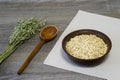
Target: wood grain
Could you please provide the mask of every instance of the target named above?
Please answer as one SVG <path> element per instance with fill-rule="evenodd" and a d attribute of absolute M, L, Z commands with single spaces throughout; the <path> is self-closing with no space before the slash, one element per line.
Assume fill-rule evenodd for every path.
<path fill-rule="evenodd" d="M 73 18 L 79 9 L 94 13 L 98 14 L 102 14 L 114 17 L 120 18 L 120 13 L 119 15 L 120 10 L 120 6 L 118 4 L 120 1 L 118 0 L 79 0 L 75 1 L 57 2 L 24 2 L 20 3 L 14 2 L 0 2 L 0 53 L 3 51 L 7 44 L 9 39 L 10 34 L 11 34 L 14 29 L 14 27 L 19 19 L 24 18 L 29 18 L 34 16 L 38 18 L 39 19 L 47 19 L 48 23 L 49 24 L 53 24 L 58 26 L 60 31 L 59 35 L 52 41 L 44 45 L 38 53 L 33 59 L 29 65 L 21 76 L 17 75 L 17 72 L 20 67 L 22 64 L 39 41 L 39 34 L 38 34 L 31 39 L 27 41 L 22 45 L 9 57 L 0 65 L 0 80 L 105 80 L 100 78 L 99 78 L 82 74 L 80 74 L 64 70 L 56 68 L 49 66 L 44 65 L 43 62 L 54 45 L 59 38 L 61 34 L 65 29 Z"/>

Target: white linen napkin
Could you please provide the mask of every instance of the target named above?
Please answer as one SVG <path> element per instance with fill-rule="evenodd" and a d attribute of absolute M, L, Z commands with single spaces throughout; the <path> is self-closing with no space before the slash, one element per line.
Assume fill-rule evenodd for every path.
<path fill-rule="evenodd" d="M 120 71 L 120 34 L 120 19 L 115 18 L 111 17 L 103 16 L 104 15 L 99 15 L 83 11 L 79 10 L 75 17 L 74 18 L 65 30 L 61 36 L 56 43 L 54 47 L 49 54 L 44 62 L 44 64 L 56 67 L 67 70 L 76 72 L 81 73 L 98 77 L 103 78 L 110 80 L 116 80 L 120 79 L 120 75 L 119 77 Z M 111 39 L 112 43 L 112 48 L 106 60 L 102 63 L 96 66 L 90 67 L 86 67 L 84 66 L 78 65 L 72 62 L 65 53 L 62 48 L 62 41 L 65 36 L 69 33 L 75 30 L 79 30 L 80 29 L 92 29 L 100 31 L 104 33 Z"/>

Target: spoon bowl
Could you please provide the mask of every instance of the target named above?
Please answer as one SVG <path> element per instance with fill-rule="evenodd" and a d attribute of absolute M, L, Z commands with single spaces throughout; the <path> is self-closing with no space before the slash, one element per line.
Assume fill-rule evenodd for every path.
<path fill-rule="evenodd" d="M 41 39 L 45 41 L 48 41 L 53 39 L 58 33 L 58 28 L 57 27 L 53 25 L 50 25 L 45 27 L 41 30 L 40 37 Z"/>

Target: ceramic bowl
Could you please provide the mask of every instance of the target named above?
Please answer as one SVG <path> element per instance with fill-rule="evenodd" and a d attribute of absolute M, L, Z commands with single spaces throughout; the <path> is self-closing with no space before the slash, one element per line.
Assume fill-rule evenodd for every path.
<path fill-rule="evenodd" d="M 111 49 L 112 45 L 112 43 L 110 39 L 107 35 L 102 32 L 96 30 L 88 29 L 80 29 L 82 30 L 77 30 L 70 33 L 66 36 L 64 38 L 62 42 L 62 47 L 65 52 L 70 58 L 72 61 L 82 64 L 89 65 L 99 64 L 100 63 L 104 60 L 105 60 L 106 55 L 107 56 Z M 91 35 L 89 34 L 95 35 L 103 40 L 107 46 L 107 50 L 105 54 L 100 57 L 97 57 L 93 59 L 83 59 L 75 57 L 71 55 L 70 54 L 66 49 L 66 44 L 69 40 L 70 42 L 70 39 L 78 35 L 81 35 L 84 34 Z"/>

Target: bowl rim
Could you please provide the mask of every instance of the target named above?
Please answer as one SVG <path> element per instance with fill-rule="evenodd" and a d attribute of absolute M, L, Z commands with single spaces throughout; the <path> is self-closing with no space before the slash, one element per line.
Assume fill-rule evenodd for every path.
<path fill-rule="evenodd" d="M 62 47 L 66 54 L 70 57 L 76 60 L 80 60 L 80 61 L 94 61 L 94 60 L 98 60 L 101 59 L 102 57 L 105 57 L 110 51 L 112 47 L 112 42 L 111 42 L 111 39 L 106 34 L 100 31 L 97 30 L 94 30 L 94 29 L 79 29 L 79 30 L 75 30 L 67 34 L 63 39 L 62 41 Z M 81 35 L 81 34 L 93 34 L 93 35 L 96 35 L 97 37 L 101 38 L 108 46 L 108 49 L 107 52 L 102 56 L 101 57 L 93 58 L 93 59 L 81 59 L 81 58 L 77 58 L 77 57 L 75 57 L 69 54 L 66 49 L 65 46 L 66 45 L 66 40 L 68 37 L 69 39 L 71 38 L 73 38 L 71 37 L 69 38 L 69 36 L 73 35 L 73 37 L 77 35 Z M 97 35 L 101 35 L 101 37 Z M 106 43 L 106 42 L 108 42 L 109 44 Z M 107 39 L 107 41 L 104 40 Z M 81 32 L 81 34 L 79 32 Z M 82 33 L 83 31 L 84 33 Z M 104 37 L 103 39 L 102 37 Z M 89 32 L 89 33 L 86 32 Z M 106 38 L 104 39 L 104 38 Z M 92 32 L 92 33 L 91 32 Z M 96 33 L 96 34 L 95 33 Z M 75 35 L 74 35 L 75 34 Z"/>

